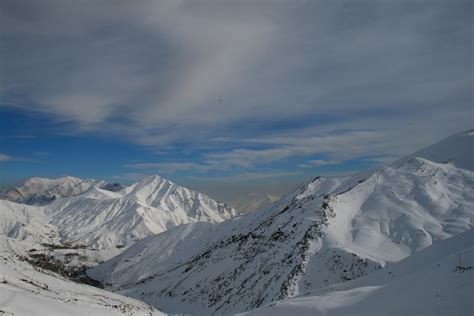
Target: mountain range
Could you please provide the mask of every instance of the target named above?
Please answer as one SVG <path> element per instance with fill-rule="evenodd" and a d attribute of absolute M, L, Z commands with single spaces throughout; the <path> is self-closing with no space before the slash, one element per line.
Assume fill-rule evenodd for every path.
<path fill-rule="evenodd" d="M 21 240 L 38 243 L 37 252 L 48 252 L 51 256 L 61 257 L 74 251 L 76 259 L 65 262 L 73 266 L 93 266 L 121 252 L 135 242 L 145 237 L 157 234 L 176 226 L 196 221 L 221 222 L 236 215 L 236 211 L 224 204 L 216 201 L 205 195 L 185 188 L 157 176 L 151 176 L 115 192 L 104 189 L 106 182 L 94 180 L 83 180 L 71 177 L 52 179 L 33 178 L 26 181 L 19 187 L 5 191 L 2 196 L 17 201 L 17 197 L 10 192 L 20 192 L 24 203 L 38 202 L 39 205 L 29 205 L 0 199 L 0 213 L 3 219 L 0 224 L 1 234 Z M 46 196 L 50 201 L 45 204 Z"/>
<path fill-rule="evenodd" d="M 394 162 L 347 177 L 335 178 L 315 177 L 272 203 L 265 203 L 245 216 L 240 216 L 235 210 L 200 193 L 186 189 L 158 176 L 151 176 L 126 187 L 97 180 L 83 180 L 71 177 L 52 179 L 33 178 L 0 193 L 0 250 L 3 258 L 0 262 L 0 299 L 2 311 L 21 314 L 21 298 L 44 307 L 51 299 L 65 314 L 75 303 L 81 312 L 161 313 L 145 303 L 167 313 L 216 314 L 327 314 L 331 315 L 364 314 L 472 314 L 473 306 L 468 294 L 473 292 L 473 256 L 472 231 L 474 224 L 474 130 L 459 133 Z M 102 290 L 71 283 L 64 276 L 106 288 Z M 407 303 L 400 307 L 400 299 Z"/>

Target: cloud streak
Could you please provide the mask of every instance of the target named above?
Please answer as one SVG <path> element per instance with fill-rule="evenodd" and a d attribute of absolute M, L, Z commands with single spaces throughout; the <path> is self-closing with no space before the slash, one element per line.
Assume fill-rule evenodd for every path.
<path fill-rule="evenodd" d="M 136 169 L 145 170 L 155 170 L 161 173 L 173 173 L 179 171 L 184 171 L 193 170 L 201 172 L 207 172 L 212 167 L 202 164 L 195 163 L 189 162 L 173 162 L 169 163 L 137 163 L 125 165 L 125 167 Z"/>
<path fill-rule="evenodd" d="M 4 162 L 13 160 L 13 157 L 10 156 L 5 154 L 0 153 L 0 162 Z"/>

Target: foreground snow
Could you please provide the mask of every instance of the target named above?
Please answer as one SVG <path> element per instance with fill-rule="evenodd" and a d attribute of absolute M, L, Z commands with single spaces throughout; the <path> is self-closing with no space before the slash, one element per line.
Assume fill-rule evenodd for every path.
<path fill-rule="evenodd" d="M 32 246 L 28 243 L 5 237 L 0 237 L 0 315 L 80 315 L 165 315 L 142 302 L 103 290 L 85 285 L 77 284 L 62 278 L 54 273 L 37 268 L 20 259 L 16 252 L 22 253 Z"/>

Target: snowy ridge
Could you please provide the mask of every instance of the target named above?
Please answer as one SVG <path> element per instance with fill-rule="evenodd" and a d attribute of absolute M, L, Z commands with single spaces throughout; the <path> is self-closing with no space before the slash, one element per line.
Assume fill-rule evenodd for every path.
<path fill-rule="evenodd" d="M 204 225 L 190 225 L 178 227 L 145 239 L 113 259 L 89 271 L 88 275 L 103 282 L 112 284 L 112 289 L 129 296 L 141 299 L 168 312 L 210 313 L 225 314 L 249 310 L 276 301 L 369 275 L 422 249 L 472 229 L 474 222 L 474 171 L 465 168 L 465 146 L 472 143 L 472 134 L 460 133 L 419 152 L 426 153 L 426 157 L 409 156 L 395 163 L 348 178 L 334 179 L 316 178 L 287 195 L 270 207 L 211 227 Z M 448 161 L 443 159 L 448 155 L 452 158 Z M 445 153 L 446 148 L 452 149 L 449 153 Z M 183 247 L 187 243 L 193 247 Z M 428 160 L 435 157 L 437 161 Z"/>

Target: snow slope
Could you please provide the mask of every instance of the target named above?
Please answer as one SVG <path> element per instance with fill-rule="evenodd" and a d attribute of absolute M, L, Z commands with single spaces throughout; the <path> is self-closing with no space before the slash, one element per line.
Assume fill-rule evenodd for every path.
<path fill-rule="evenodd" d="M 0 236 L 0 315 L 46 315 L 50 316 L 57 315 L 155 315 L 165 315 L 142 302 L 103 290 L 85 285 L 74 283 L 61 277 L 54 273 L 37 268 L 22 260 L 16 253 L 24 253 L 26 249 L 30 249 L 34 245 L 28 242 L 6 237 Z"/>
<path fill-rule="evenodd" d="M 1 217 L 0 226 L 0 236 L 5 236 L 21 240 L 39 243 L 60 244 L 57 227 L 48 223 L 50 221 L 45 214 L 37 207 L 12 202 L 4 200 L 0 200 L 0 213 Z"/>
<path fill-rule="evenodd" d="M 474 311 L 474 304 L 471 297 L 474 292 L 474 229 L 439 242 L 422 250 L 403 260 L 389 265 L 383 270 L 375 272 L 356 280 L 334 285 L 283 301 L 275 302 L 267 306 L 252 311 L 244 315 L 472 315 Z"/>
<path fill-rule="evenodd" d="M 350 178 L 332 179 L 316 178 L 296 189 L 270 207 L 217 225 L 189 225 L 175 228 L 143 240 L 111 260 L 89 271 L 88 275 L 100 281 L 112 284 L 112 289 L 132 297 L 139 298 L 168 312 L 228 314 L 252 309 L 273 302 L 362 277 L 438 242 L 472 229 L 474 222 L 474 171 L 458 167 L 465 167 L 471 153 L 464 148 L 472 143 L 473 133 L 468 131 L 458 134 L 385 167 L 360 173 Z"/>

